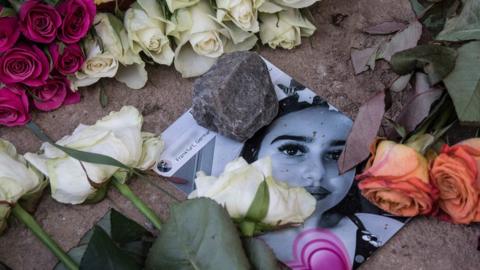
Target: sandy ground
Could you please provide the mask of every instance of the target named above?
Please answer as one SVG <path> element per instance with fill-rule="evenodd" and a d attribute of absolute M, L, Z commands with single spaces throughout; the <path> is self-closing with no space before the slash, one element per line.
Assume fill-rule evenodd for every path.
<path fill-rule="evenodd" d="M 388 64 L 380 63 L 374 72 L 367 72 L 359 76 L 354 76 L 350 58 L 350 47 L 363 48 L 379 42 L 384 37 L 374 37 L 363 34 L 358 30 L 368 25 L 394 19 L 407 21 L 414 18 L 408 0 L 325 0 L 311 9 L 318 31 L 310 40 L 304 39 L 302 46 L 292 51 L 261 49 L 259 53 L 352 117 L 357 113 L 359 106 L 377 91 L 387 87 L 394 76 L 388 69 Z M 183 79 L 171 67 L 149 67 L 150 80 L 144 90 L 131 90 L 114 80 L 105 80 L 95 86 L 82 91 L 83 99 L 80 104 L 65 107 L 55 112 L 34 114 L 34 119 L 52 138 L 57 139 L 72 132 L 79 123 L 90 124 L 110 111 L 119 109 L 124 105 L 134 105 L 142 111 L 145 117 L 144 130 L 160 133 L 191 106 L 192 80 Z M 478 269 L 480 262 L 480 253 L 477 249 L 480 233 L 480 225 L 458 226 L 431 219 L 417 218 L 409 224 L 363 265 L 362 269 Z M 69 249 L 76 245 L 80 238 L 109 208 L 114 207 L 143 224 L 148 225 L 132 205 L 112 189 L 105 200 L 95 205 L 66 206 L 55 202 L 45 194 L 35 215 L 40 224 L 56 239 L 63 248 Z M 51 269 L 56 263 L 55 257 L 22 225 L 14 222 L 5 235 L 0 238 L 0 259 L 14 269 Z M 149 184 L 140 180 L 132 180 L 131 188 L 156 210 L 163 217 L 168 216 L 168 207 L 173 200 Z M 5 128 L 1 127 L 0 136 L 13 142 L 22 153 L 37 150 L 41 143 L 25 128 Z M 159 177 L 150 178 L 179 198 L 183 195 Z M 99 89 L 103 87 L 109 98 L 108 107 L 102 108 L 99 103 Z M 396 95 L 396 106 L 401 103 L 402 95 Z M 345 15 L 345 19 L 339 23 L 335 18 Z"/>

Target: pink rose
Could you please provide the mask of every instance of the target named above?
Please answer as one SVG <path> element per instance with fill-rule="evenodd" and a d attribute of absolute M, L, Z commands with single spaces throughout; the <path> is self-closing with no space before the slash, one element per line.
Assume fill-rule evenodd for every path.
<path fill-rule="evenodd" d="M 25 91 L 19 90 L 15 90 L 4 87 L 0 89 L 0 125 L 4 125 L 10 127 L 24 125 L 30 121 L 29 108 L 29 101 Z"/>
<path fill-rule="evenodd" d="M 20 32 L 17 18 L 15 17 L 0 17 L 0 52 L 3 52 L 11 48 L 15 44 L 18 39 L 20 35 Z"/>
<path fill-rule="evenodd" d="M 70 84 L 66 77 L 61 76 L 57 75 L 58 76 L 53 76 L 49 79 L 48 79 L 44 85 L 37 87 L 32 87 L 27 90 L 33 95 L 33 103 L 36 108 L 43 111 L 51 111 L 60 108 L 65 102 L 68 96 L 74 94 L 70 88 Z M 69 98 L 68 102 L 71 102 L 71 96 Z"/>
<path fill-rule="evenodd" d="M 45 83 L 48 77 L 50 70 L 50 64 L 46 55 L 37 47 L 33 45 L 20 44 L 4 53 L 4 54 L 0 56 L 0 81 L 6 84 L 22 83 L 29 86 L 39 86 Z"/>
<path fill-rule="evenodd" d="M 49 47 L 49 51 L 51 56 L 52 56 L 54 67 L 57 71 L 64 75 L 68 75 L 74 73 L 80 69 L 84 61 L 84 55 L 81 48 L 78 44 L 73 44 L 64 46 L 63 50 L 61 49 L 60 45 L 56 43 L 52 43 Z"/>
<path fill-rule="evenodd" d="M 61 17 L 60 16 L 53 6 L 47 4 L 37 0 L 28 0 L 22 4 L 19 11 L 20 27 L 23 34 L 29 40 L 40 43 L 51 43 L 56 37 L 58 29 L 62 23 Z"/>
<path fill-rule="evenodd" d="M 58 38 L 65 43 L 69 44 L 76 43 L 86 35 L 93 22 L 96 12 L 96 8 L 95 4 L 93 0 L 65 0 L 57 6 L 58 13 L 62 14 L 63 21 L 60 30 L 58 34 Z"/>

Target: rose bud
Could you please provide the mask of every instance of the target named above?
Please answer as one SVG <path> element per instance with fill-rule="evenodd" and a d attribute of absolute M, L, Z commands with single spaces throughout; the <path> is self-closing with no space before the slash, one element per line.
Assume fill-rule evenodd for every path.
<path fill-rule="evenodd" d="M 363 173 L 357 176 L 357 180 L 361 180 L 358 185 L 364 197 L 380 208 L 394 215 L 407 217 L 431 213 L 433 206 L 433 200 L 434 192 L 432 187 L 429 182 L 428 166 L 428 162 L 426 158 L 414 149 L 406 145 L 398 144 L 391 141 L 384 140 L 375 142 L 372 146 L 371 153 L 372 154 Z"/>
<path fill-rule="evenodd" d="M 8 88 L 0 88 L 0 125 L 4 125 L 9 127 L 18 126 L 24 125 L 30 121 L 29 108 L 29 101 L 25 91 L 21 90 L 16 90 Z"/>
<path fill-rule="evenodd" d="M 20 35 L 20 33 L 18 21 L 16 17 L 0 17 L 0 53 L 4 52 L 13 47 L 13 46 L 17 41 Z"/>
<path fill-rule="evenodd" d="M 472 222 L 480 222 L 480 176 L 479 172 L 480 166 L 480 138 L 474 138 L 459 143 L 453 146 L 444 145 L 439 154 L 431 165 L 431 175 L 432 183 L 439 191 L 439 197 L 438 204 L 440 209 L 449 216 L 452 222 L 459 224 L 468 224 Z"/>
<path fill-rule="evenodd" d="M 0 57 L 0 81 L 6 84 L 22 83 L 29 86 L 39 86 L 45 83 L 48 77 L 50 70 L 50 64 L 48 58 L 39 48 L 33 45 L 20 44 L 2 54 Z"/>
<path fill-rule="evenodd" d="M 37 0 L 28 0 L 22 4 L 19 11 L 20 27 L 23 34 L 29 40 L 40 43 L 51 43 L 56 37 L 58 28 L 59 28 L 62 22 L 61 17 L 54 7 L 50 5 Z"/>
<path fill-rule="evenodd" d="M 58 34 L 58 38 L 65 43 L 70 44 L 75 43 L 81 40 L 87 33 L 93 22 L 96 12 L 96 8 L 94 2 L 90 0 L 65 0 L 57 6 L 58 12 L 62 15 L 63 21 Z"/>
<path fill-rule="evenodd" d="M 69 75 L 74 73 L 78 71 L 82 66 L 85 58 L 82 50 L 78 44 L 65 45 L 61 44 L 53 43 L 49 46 L 49 51 L 51 56 L 52 56 L 54 68 L 59 72 L 64 75 Z"/>

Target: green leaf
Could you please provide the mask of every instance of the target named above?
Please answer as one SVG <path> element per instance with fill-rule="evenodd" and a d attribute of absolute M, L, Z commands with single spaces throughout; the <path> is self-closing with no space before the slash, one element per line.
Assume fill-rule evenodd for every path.
<path fill-rule="evenodd" d="M 85 244 L 72 248 L 67 254 L 78 264 L 80 264 L 82 258 L 87 248 L 87 245 Z M 65 267 L 63 263 L 59 262 L 55 267 L 54 270 L 67 270 L 69 269 Z"/>
<path fill-rule="evenodd" d="M 80 270 L 85 269 L 120 270 L 126 270 L 141 269 L 141 266 L 129 255 L 122 251 L 101 227 L 95 226 L 93 230 L 93 234 L 83 257 L 82 258 L 80 266 Z"/>
<path fill-rule="evenodd" d="M 264 180 L 258 187 L 254 198 L 246 214 L 246 219 L 257 222 L 261 222 L 266 216 L 268 212 L 269 204 L 269 191 L 267 182 Z"/>
<path fill-rule="evenodd" d="M 480 40 L 480 1 L 476 0 L 464 0 L 464 7 L 459 15 L 448 20 L 447 21 L 443 30 L 437 35 L 436 40 L 457 41 L 476 40 Z"/>
<path fill-rule="evenodd" d="M 444 82 L 453 101 L 458 117 L 461 122 L 479 125 L 480 123 L 480 73 L 479 69 L 480 65 L 480 41 L 467 43 L 458 49 L 458 56 L 455 68 L 450 75 L 445 78 Z"/>
<path fill-rule="evenodd" d="M 99 95 L 99 99 L 101 107 L 104 108 L 108 105 L 108 99 L 109 101 L 108 97 L 105 92 L 104 88 L 102 88 L 104 87 L 100 88 Z"/>
<path fill-rule="evenodd" d="M 50 139 L 35 123 L 31 121 L 26 125 L 38 138 L 44 142 L 47 142 L 51 144 L 64 152 L 70 156 L 78 160 L 90 163 L 98 164 L 103 165 L 108 165 L 126 169 L 130 171 L 134 171 L 133 169 L 117 160 L 109 156 L 77 150 L 72 148 L 62 146 L 57 144 Z"/>
<path fill-rule="evenodd" d="M 134 221 L 128 218 L 112 208 L 110 216 L 111 224 L 111 236 L 114 241 L 118 243 L 123 244 L 140 240 L 145 236 L 151 234 L 146 229 Z"/>
<path fill-rule="evenodd" d="M 125 255 L 130 257 L 138 263 L 136 264 L 143 266 L 149 249 L 150 249 L 152 242 L 152 234 L 137 223 L 115 210 L 112 209 L 96 223 L 96 227 L 101 228 L 115 243 L 115 245 L 119 247 Z M 78 246 L 70 250 L 68 253 L 76 262 L 80 264 L 82 258 L 94 234 L 94 229 L 92 228 L 82 237 Z M 66 269 L 62 263 L 58 263 L 54 270 L 62 270 Z"/>
<path fill-rule="evenodd" d="M 226 269 L 230 270 L 241 269 L 251 269 L 248 260 L 243 250 L 240 238 L 236 229 L 226 210 L 212 200 L 204 198 L 189 200 L 172 207 L 170 219 L 165 223 L 159 236 L 153 245 L 148 255 L 145 268 L 154 270 L 161 269 L 190 270 L 207 270 Z"/>
<path fill-rule="evenodd" d="M 279 270 L 279 264 L 272 250 L 266 245 L 264 241 L 258 239 L 252 238 L 246 238 L 242 240 L 243 246 L 246 252 L 247 256 L 249 260 L 252 265 L 253 270 Z"/>
<path fill-rule="evenodd" d="M 5 7 L 3 5 L 3 7 L 0 12 L 0 17 L 12 17 L 16 16 L 16 13 L 14 9 Z M 0 6 L 2 6 L 1 3 Z"/>
<path fill-rule="evenodd" d="M 423 10 L 418 14 L 420 22 L 427 28 L 430 33 L 434 36 L 443 30 L 447 19 L 455 14 L 458 7 L 460 3 L 460 0 L 448 0 L 434 1 L 423 1 L 424 10 Z M 419 8 L 418 6 L 415 7 Z"/>
<path fill-rule="evenodd" d="M 455 66 L 455 61 L 457 54 L 455 50 L 447 47 L 436 45 L 421 45 L 414 48 L 400 52 L 394 55 L 391 62 L 393 70 L 399 74 L 402 75 L 408 74 L 417 68 L 423 68 L 428 75 L 429 76 L 430 84 L 433 85 L 439 82 L 451 72 Z"/>

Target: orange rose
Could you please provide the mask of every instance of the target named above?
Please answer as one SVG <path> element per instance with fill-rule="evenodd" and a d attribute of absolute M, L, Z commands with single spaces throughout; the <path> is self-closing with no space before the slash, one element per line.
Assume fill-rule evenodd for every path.
<path fill-rule="evenodd" d="M 467 224 L 473 222 L 480 222 L 480 176 L 478 172 L 480 167 L 480 139 L 476 138 L 464 141 L 451 147 L 444 145 L 439 155 L 434 161 L 431 166 L 431 175 L 432 183 L 439 191 L 439 198 L 438 205 L 451 219 L 454 223 L 463 224 Z"/>
<path fill-rule="evenodd" d="M 360 181 L 358 185 L 364 197 L 377 206 L 386 211 L 395 215 L 407 217 L 430 213 L 432 211 L 433 199 L 433 187 L 429 184 L 428 166 L 428 162 L 425 157 L 411 147 L 390 141 L 385 140 L 372 143 L 371 151 L 372 155 L 368 162 L 364 172 L 355 178 Z"/>

